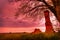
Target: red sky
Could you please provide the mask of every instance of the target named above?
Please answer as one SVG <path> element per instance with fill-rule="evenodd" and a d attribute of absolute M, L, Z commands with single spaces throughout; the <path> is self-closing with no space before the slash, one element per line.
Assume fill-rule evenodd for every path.
<path fill-rule="evenodd" d="M 40 13 L 40 18 L 38 14 L 36 17 L 36 19 L 34 15 L 33 19 L 31 16 L 30 17 L 26 17 L 26 15 L 21 14 L 24 12 L 20 12 L 18 18 L 16 20 L 15 17 L 16 12 L 18 12 L 18 8 L 23 7 L 21 6 L 26 5 L 24 4 L 28 2 L 26 1 L 22 2 L 22 1 L 17 2 L 13 2 L 9 3 L 6 1 L 2 0 L 2 3 L 0 0 L 0 8 L 3 8 L 1 9 L 2 11 L 0 13 L 1 13 L 0 20 L 1 18 L 0 25 L 0 30 L 1 28 L 0 32 L 2 33 L 3 31 L 3 33 L 8 32 L 30 32 L 34 31 L 35 28 L 39 28 L 41 31 L 45 31 L 45 20 L 43 12 L 45 10 L 38 10 L 39 14 Z M 60 25 L 56 19 L 54 15 L 55 14 L 52 14 L 51 10 L 50 13 L 50 17 L 52 24 L 55 30 L 56 26 L 58 26 Z M 30 6 L 32 8 L 37 5 L 41 5 L 40 2 L 30 1 L 32 2 L 29 2 L 28 6 Z M 42 3 L 41 1 L 42 5 L 44 4 Z M 28 10 L 30 9 L 28 8 L 27 8 Z M 22 8 L 21 10 L 23 10 Z M 2 5 L 3 4 L 5 5 Z M 36 4 L 36 5 L 35 6 L 35 4 Z M 25 10 L 26 10 L 26 9 L 25 8 Z M 41 12 L 39 12 L 39 11 L 40 11 Z M 28 16 L 29 16 L 29 15 L 28 14 Z M 35 21 L 34 19 L 35 18 Z M 57 25 L 57 24 L 58 24 L 59 25 Z"/>

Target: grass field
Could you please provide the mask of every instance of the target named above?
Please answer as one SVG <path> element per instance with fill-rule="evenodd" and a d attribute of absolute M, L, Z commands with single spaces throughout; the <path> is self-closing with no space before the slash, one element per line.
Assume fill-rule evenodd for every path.
<path fill-rule="evenodd" d="M 0 40 L 60 40 L 60 33 L 55 33 L 46 35 L 46 33 L 33 34 L 31 33 L 0 33 Z"/>

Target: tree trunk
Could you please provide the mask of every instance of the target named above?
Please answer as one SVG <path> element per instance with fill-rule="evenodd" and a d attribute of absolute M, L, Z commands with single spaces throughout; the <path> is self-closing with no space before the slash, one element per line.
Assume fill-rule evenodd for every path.
<path fill-rule="evenodd" d="M 46 31 L 48 33 L 52 33 L 54 31 L 53 28 L 51 21 L 50 22 L 49 11 L 47 9 L 45 12 L 44 10 L 45 19 L 46 23 L 45 21 Z"/>

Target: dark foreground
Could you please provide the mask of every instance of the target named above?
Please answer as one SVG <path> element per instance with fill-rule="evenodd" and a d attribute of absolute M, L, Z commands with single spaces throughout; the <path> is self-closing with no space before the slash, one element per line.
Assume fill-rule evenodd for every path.
<path fill-rule="evenodd" d="M 60 40 L 60 32 L 58 33 L 54 33 L 50 34 L 44 33 L 35 34 L 29 33 L 0 33 L 0 40 Z"/>

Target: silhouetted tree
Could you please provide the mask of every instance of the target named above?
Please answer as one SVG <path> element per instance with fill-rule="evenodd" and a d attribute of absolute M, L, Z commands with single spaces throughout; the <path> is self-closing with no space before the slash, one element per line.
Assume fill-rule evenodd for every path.
<path fill-rule="evenodd" d="M 57 17 L 57 13 L 56 14 L 55 5 L 54 6 L 49 5 L 45 0 L 36 0 L 40 2 L 43 2 L 45 5 L 38 5 L 38 6 L 36 6 L 30 9 L 28 11 L 25 9 L 30 8 L 29 6 L 27 7 L 27 5 L 26 4 L 28 4 L 30 2 L 26 3 L 22 6 L 22 8 L 19 8 L 19 11 L 16 14 L 15 16 L 16 16 L 16 18 L 18 17 L 20 12 L 22 12 L 23 14 L 29 14 L 32 18 L 33 16 L 36 17 L 37 15 L 40 15 L 40 13 L 35 13 L 35 12 L 38 12 L 39 7 L 43 7 L 43 6 L 47 7 L 51 12 L 54 13 L 55 16 Z M 48 16 L 48 18 L 45 17 L 47 22 L 46 23 L 46 27 L 49 29 L 49 33 L 50 31 L 54 31 L 51 23 L 51 25 L 50 18 L 49 18 L 49 14 L 48 15 L 47 14 L 45 16 L 47 15 Z M 43 8 L 43 9 L 46 9 L 46 8 Z M 49 27 L 47 27 L 48 25 Z M 33 11 L 34 10 L 34 11 Z M 33 11 L 33 12 L 32 11 Z M 48 21 L 47 20 L 48 20 Z M 48 30 L 47 30 L 48 31 Z"/>

